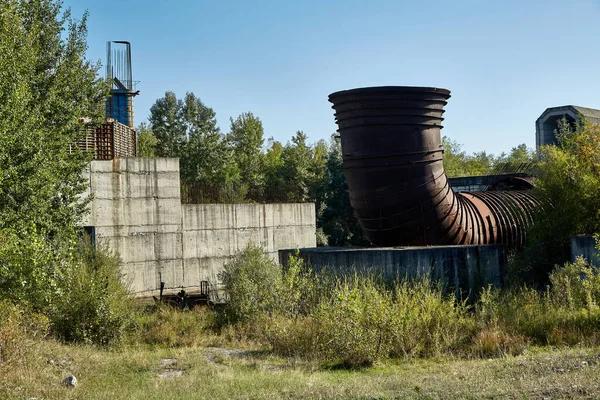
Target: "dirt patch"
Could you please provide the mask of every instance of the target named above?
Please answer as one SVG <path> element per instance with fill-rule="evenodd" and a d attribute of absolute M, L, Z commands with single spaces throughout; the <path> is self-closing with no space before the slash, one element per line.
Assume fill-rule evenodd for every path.
<path fill-rule="evenodd" d="M 161 379 L 172 379 L 180 377 L 183 375 L 183 370 L 177 369 L 164 369 L 158 373 L 158 377 Z"/>
<path fill-rule="evenodd" d="M 222 365 L 224 359 L 231 358 L 244 358 L 248 356 L 248 352 L 244 350 L 213 347 L 208 347 L 210 348 L 206 348 L 206 359 L 211 363 L 217 365 Z"/>

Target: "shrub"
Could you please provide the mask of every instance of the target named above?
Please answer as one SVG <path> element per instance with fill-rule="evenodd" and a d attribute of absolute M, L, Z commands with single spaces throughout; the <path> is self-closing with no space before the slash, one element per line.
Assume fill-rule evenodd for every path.
<path fill-rule="evenodd" d="M 29 231 L 19 234 L 13 230 L 6 228 L 0 230 L 0 300 L 4 299 L 17 302 L 44 312 L 51 305 L 53 300 L 61 295 L 63 278 L 70 266 L 68 255 L 60 255 L 50 246 L 45 238 L 37 233 L 33 226 Z"/>
<path fill-rule="evenodd" d="M 514 282 L 527 282 L 536 286 L 548 283 L 548 277 L 554 267 L 563 263 L 569 259 L 570 239 L 577 234 L 594 234 L 600 232 L 600 173 L 600 146 L 600 125 L 585 121 L 574 128 L 565 118 L 559 125 L 557 135 L 559 146 L 549 145 L 541 148 L 541 162 L 538 164 L 534 192 L 537 197 L 546 201 L 544 206 L 538 208 L 534 223 L 528 231 L 526 246 L 513 259 L 510 271 Z"/>
<path fill-rule="evenodd" d="M 596 269 L 588 265 L 581 258 L 574 263 L 566 263 L 563 267 L 558 267 L 548 276 L 551 283 L 544 292 L 540 292 L 524 287 L 495 295 L 493 312 L 480 313 L 485 317 L 505 330 L 516 335 L 522 335 L 542 345 L 550 344 L 554 345 L 583 343 L 592 344 L 598 344 L 599 337 L 598 332 L 600 325 L 600 311 L 598 304 L 600 297 L 600 278 Z M 493 318 L 489 317 L 493 313 Z"/>
<path fill-rule="evenodd" d="M 253 244 L 249 244 L 244 250 L 239 253 L 228 263 L 224 267 L 219 276 L 225 288 L 227 296 L 227 303 L 220 315 L 220 322 L 232 324 L 239 322 L 248 322 L 274 310 L 278 301 L 276 287 L 281 274 L 280 267 Z"/>
<path fill-rule="evenodd" d="M 0 301 L 0 364 L 8 364 L 15 361 L 23 359 L 33 340 L 43 338 L 48 334 L 49 322 L 46 317 L 38 313 L 33 312 L 7 301 Z"/>
<path fill-rule="evenodd" d="M 322 298 L 330 296 L 333 288 L 333 280 L 331 276 L 325 272 L 320 272 L 318 276 L 314 273 L 312 269 L 306 266 L 303 259 L 296 254 L 289 257 L 286 267 L 281 270 L 276 285 L 276 291 L 277 301 L 274 305 L 273 312 L 282 315 L 293 318 L 310 315 L 318 305 Z"/>
<path fill-rule="evenodd" d="M 445 295 L 440 284 L 433 282 L 427 276 L 415 281 L 406 281 L 397 283 L 394 290 L 393 303 L 391 312 L 393 316 L 390 326 L 392 343 L 392 356 L 398 356 L 439 354 L 443 352 L 457 347 L 472 335 L 474 328 L 474 321 L 465 302 L 458 301 L 453 294 Z"/>
<path fill-rule="evenodd" d="M 319 350 L 324 358 L 340 362 L 349 366 L 370 365 L 382 358 L 388 357 L 390 345 L 389 329 L 391 317 L 391 305 L 392 301 L 390 293 L 376 283 L 373 278 L 356 275 L 350 279 L 338 282 L 333 291 L 330 298 L 324 298 L 319 305 L 314 314 L 315 322 L 319 328 Z"/>
<path fill-rule="evenodd" d="M 266 337 L 274 353 L 282 356 L 296 358 L 306 359 L 310 360 L 322 357 L 321 349 L 322 345 L 320 341 L 322 337 L 321 334 L 324 328 L 319 322 L 312 317 L 302 317 L 290 318 L 279 315 L 275 315 L 267 320 Z"/>
<path fill-rule="evenodd" d="M 132 300 L 120 269 L 118 256 L 110 251 L 106 245 L 99 243 L 97 250 L 90 245 L 89 238 L 83 238 L 79 243 L 75 261 L 69 275 L 65 277 L 65 292 L 57 301 L 50 313 L 53 331 L 61 338 L 68 341 L 75 341 L 105 345 L 119 341 L 126 328 L 131 321 Z"/>

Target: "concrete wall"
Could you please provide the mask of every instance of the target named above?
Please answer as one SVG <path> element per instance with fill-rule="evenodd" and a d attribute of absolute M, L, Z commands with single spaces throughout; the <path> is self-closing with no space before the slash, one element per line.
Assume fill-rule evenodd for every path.
<path fill-rule="evenodd" d="M 316 270 L 326 269 L 338 275 L 356 270 L 365 271 L 371 271 L 382 275 L 384 279 L 394 280 L 398 278 L 417 277 L 430 274 L 431 278 L 443 282 L 460 297 L 472 296 L 489 284 L 500 287 L 507 283 L 507 262 L 505 246 L 500 245 L 481 245 L 477 246 L 444 246 L 422 247 L 388 248 L 322 248 L 300 249 L 298 254 Z M 289 256 L 295 250 L 280 250 L 279 254 L 281 263 L 285 265 Z"/>
<path fill-rule="evenodd" d="M 571 238 L 571 255 L 570 253 L 571 262 L 575 262 L 577 257 L 582 257 L 588 261 L 588 262 L 597 267 L 600 267 L 600 253 L 596 247 L 596 242 L 593 236 L 589 235 L 579 235 Z"/>
<path fill-rule="evenodd" d="M 117 158 L 111 161 L 93 161 L 87 174 L 89 181 L 89 192 L 93 194 L 90 211 L 83 225 L 95 227 L 97 240 L 108 242 L 110 248 L 118 252 L 122 261 L 123 271 L 134 292 L 142 295 L 150 294 L 159 289 L 161 278 L 167 289 L 196 288 L 201 280 L 214 280 L 225 262 L 250 242 L 260 245 L 275 259 L 278 250 L 283 248 L 310 247 L 316 245 L 316 221 L 314 204 L 216 204 L 182 205 L 180 197 L 179 159 L 155 158 Z"/>

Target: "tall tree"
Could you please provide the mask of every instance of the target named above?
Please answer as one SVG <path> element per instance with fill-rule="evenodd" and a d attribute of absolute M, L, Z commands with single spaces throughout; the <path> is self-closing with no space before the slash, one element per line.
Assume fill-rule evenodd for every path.
<path fill-rule="evenodd" d="M 276 141 L 271 137 L 268 141 L 267 149 L 265 154 L 263 167 L 265 179 L 265 183 L 264 200 L 268 202 L 277 202 L 285 200 L 284 186 L 285 182 L 283 176 L 284 162 L 282 158 L 283 150 L 283 145 L 278 141 Z"/>
<path fill-rule="evenodd" d="M 151 130 L 158 141 L 156 149 L 156 155 L 160 157 L 179 157 L 182 153 L 183 147 L 187 141 L 187 134 L 184 121 L 183 108 L 183 101 L 178 99 L 174 92 L 167 91 L 164 97 L 157 100 L 150 110 L 149 122 Z"/>
<path fill-rule="evenodd" d="M 536 184 L 534 190 L 538 198 L 546 200 L 545 206 L 540 208 L 533 225 L 528 233 L 527 244 L 515 260 L 513 269 L 519 278 L 527 280 L 544 281 L 555 265 L 569 261 L 570 241 L 573 236 L 580 234 L 600 234 L 600 134 L 600 126 L 589 122 L 583 122 L 574 128 L 566 119 L 559 123 L 558 137 L 559 141 L 558 146 L 550 145 L 541 147 L 541 160 L 537 168 Z"/>
<path fill-rule="evenodd" d="M 507 155 L 503 153 L 498 157 L 498 163 L 522 164 L 532 163 L 535 159 L 535 151 L 527 147 L 528 146 L 524 143 L 512 148 L 509 154 Z"/>
<path fill-rule="evenodd" d="M 212 185 L 229 184 L 238 178 L 239 172 L 234 164 L 231 151 L 217 125 L 216 114 L 213 109 L 206 106 L 192 93 L 186 93 L 182 108 L 183 124 L 188 139 L 181 157 L 181 174 L 183 180 L 201 182 Z"/>
<path fill-rule="evenodd" d="M 250 112 L 242 114 L 235 119 L 230 118 L 230 131 L 226 137 L 232 146 L 234 159 L 239 169 L 242 182 L 248 185 L 249 192 L 250 196 L 256 198 L 261 197 L 264 187 L 264 175 L 262 147 L 264 143 L 264 131 L 261 120 Z"/>
<path fill-rule="evenodd" d="M 309 192 L 311 173 L 310 169 L 313 153 L 312 149 L 307 143 L 307 135 L 301 131 L 297 131 L 288 144 L 284 148 L 281 155 L 284 166 L 282 173 L 286 187 L 285 191 L 286 201 L 302 202 L 310 200 Z"/>
<path fill-rule="evenodd" d="M 147 125 L 146 123 L 141 123 L 137 129 L 137 142 L 136 153 L 137 157 L 146 157 L 151 158 L 157 156 L 157 151 L 158 139 L 154 135 L 151 129 Z"/>
<path fill-rule="evenodd" d="M 68 274 L 78 225 L 85 210 L 86 202 L 83 194 L 86 188 L 84 173 L 90 158 L 75 145 L 76 140 L 84 135 L 85 127 L 77 123 L 82 116 L 99 122 L 103 115 L 109 86 L 96 75 L 100 65 L 85 60 L 87 13 L 78 21 L 72 18 L 69 9 L 62 11 L 61 2 L 48 0 L 2 0 L 0 6 L 0 298 L 29 301 L 36 307 L 41 308 L 49 304 L 62 294 L 60 284 Z"/>
<path fill-rule="evenodd" d="M 152 132 L 158 140 L 156 148 L 156 155 L 167 157 L 180 157 L 181 179 L 190 182 L 200 182 L 206 185 L 216 185 L 233 182 L 237 179 L 239 172 L 233 162 L 232 153 L 218 127 L 214 110 L 206 106 L 194 93 L 188 92 L 183 99 L 178 99 L 173 92 L 168 91 L 163 98 L 158 99 L 151 108 L 149 120 Z"/>
<path fill-rule="evenodd" d="M 55 237 L 73 230 L 85 210 L 81 195 L 85 189 L 83 173 L 89 159 L 73 144 L 85 132 L 77 119 L 90 116 L 94 121 L 99 121 L 103 115 L 108 86 L 97 75 L 99 64 L 86 61 L 87 13 L 79 21 L 72 19 L 69 8 L 61 13 L 61 2 L 45 0 L 4 0 L 0 4 L 0 127 L 0 229 L 5 227 L 29 229 L 33 226 L 39 231 Z"/>
<path fill-rule="evenodd" d="M 447 175 L 451 177 L 467 176 L 467 161 L 468 157 L 465 151 L 462 150 L 462 145 L 448 137 L 444 136 L 442 139 L 444 153 L 443 154 L 443 165 Z"/>
<path fill-rule="evenodd" d="M 324 187 L 326 195 L 322 207 L 317 213 L 318 225 L 326 236 L 327 240 L 329 246 L 364 246 L 369 244 L 364 236 L 352 209 L 349 198 L 349 189 L 344 175 L 343 168 L 341 145 L 333 134 L 332 136 L 329 148 L 329 153 L 326 164 L 326 174 Z"/>

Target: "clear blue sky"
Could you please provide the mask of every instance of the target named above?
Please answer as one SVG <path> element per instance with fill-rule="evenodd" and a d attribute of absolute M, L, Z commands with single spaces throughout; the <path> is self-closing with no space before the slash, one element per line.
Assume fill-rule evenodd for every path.
<path fill-rule="evenodd" d="M 403 0 L 351 0 L 253 1 L 64 0 L 76 17 L 89 10 L 89 59 L 105 61 L 106 40 L 126 40 L 132 43 L 133 73 L 141 92 L 135 101 L 136 124 L 147 119 L 151 105 L 169 89 L 181 97 L 189 90 L 215 110 L 221 131 L 228 132 L 230 118 L 250 110 L 263 121 L 266 136 L 286 143 L 297 130 L 303 130 L 312 142 L 327 138 L 337 129 L 327 97 L 330 92 L 358 87 L 386 85 L 433 86 L 451 89 L 452 95 L 446 110 L 443 133 L 461 143 L 468 152 L 484 150 L 496 154 L 522 143 L 535 147 L 535 120 L 548 107 L 571 104 L 600 109 L 600 0 L 407 1 Z"/>

